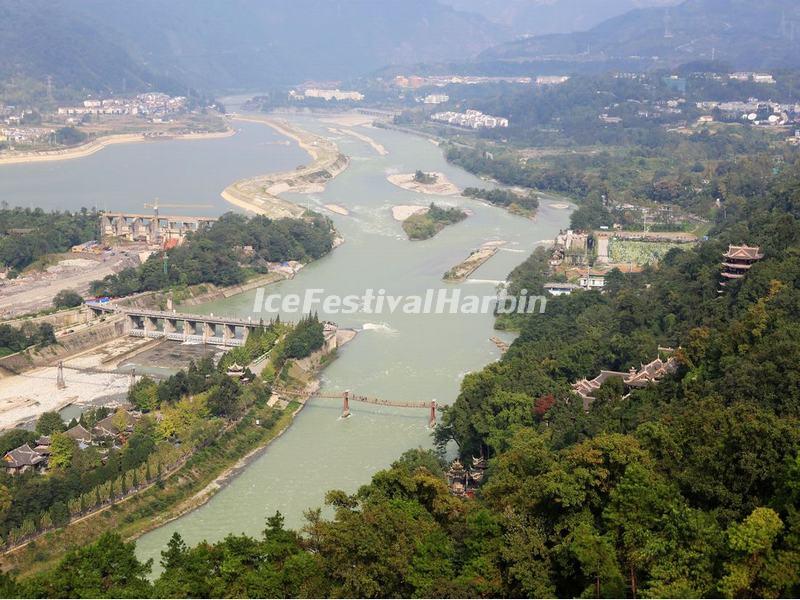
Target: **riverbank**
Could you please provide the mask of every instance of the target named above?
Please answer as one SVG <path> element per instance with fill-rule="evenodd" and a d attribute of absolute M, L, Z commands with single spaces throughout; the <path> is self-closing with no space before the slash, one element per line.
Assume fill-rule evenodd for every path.
<path fill-rule="evenodd" d="M 5 570 L 13 569 L 23 576 L 32 575 L 48 568 L 77 544 L 91 543 L 101 532 L 111 529 L 128 539 L 135 539 L 202 506 L 226 486 L 254 460 L 266 452 L 270 445 L 287 431 L 310 397 L 320 387 L 319 374 L 336 356 L 336 350 L 354 338 L 355 330 L 338 330 L 333 347 L 327 346 L 304 359 L 291 361 L 304 376 L 298 379 L 297 373 L 287 379 L 303 385 L 296 395 L 300 398 L 278 403 L 271 402 L 254 406 L 241 418 L 227 426 L 210 445 L 199 448 L 183 458 L 158 482 L 151 483 L 131 495 L 77 518 L 63 528 L 51 531 L 7 551 L 0 558 L 0 566 Z M 38 543 L 46 540 L 46 550 Z"/>
<path fill-rule="evenodd" d="M 46 533 L 25 545 L 9 550 L 0 557 L 0 565 L 4 571 L 14 570 L 23 577 L 32 575 L 52 567 L 68 551 L 92 542 L 104 531 L 112 530 L 127 539 L 134 539 L 147 532 L 179 517 L 210 499 L 214 494 L 200 495 L 215 481 L 235 469 L 246 456 L 253 458 L 287 430 L 302 407 L 299 403 L 292 403 L 283 411 L 264 406 L 253 408 L 234 426 L 221 435 L 212 445 L 195 453 L 159 483 L 154 484 L 120 501 L 77 519 L 63 528 Z M 272 423 L 266 427 L 256 423 Z"/>
<path fill-rule="evenodd" d="M 304 208 L 279 197 L 284 192 L 308 193 L 321 192 L 327 182 L 337 176 L 347 168 L 349 160 L 332 141 L 294 126 L 287 122 L 268 117 L 252 116 L 234 116 L 233 120 L 264 124 L 297 143 L 312 159 L 311 163 L 293 170 L 256 176 L 239 180 L 228 186 L 221 194 L 224 200 L 244 210 L 274 218 L 296 218 L 304 215 Z"/>
<path fill-rule="evenodd" d="M 165 140 L 202 140 L 224 138 L 234 136 L 236 131 L 229 127 L 226 131 L 217 132 L 159 135 L 147 135 L 146 133 L 109 135 L 100 137 L 85 144 L 61 150 L 40 152 L 22 153 L 11 155 L 0 155 L 0 166 L 5 165 L 68 160 L 90 156 L 112 145 L 138 143 Z"/>

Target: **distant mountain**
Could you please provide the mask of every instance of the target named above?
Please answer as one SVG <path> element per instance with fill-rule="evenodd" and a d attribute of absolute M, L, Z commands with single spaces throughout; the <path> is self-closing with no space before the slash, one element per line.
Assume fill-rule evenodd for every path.
<path fill-rule="evenodd" d="M 671 66 L 692 61 L 715 59 L 743 69 L 753 69 L 800 66 L 800 3 L 796 0 L 688 0 L 674 7 L 638 9 L 608 20 L 585 32 L 538 36 L 499 45 L 482 53 L 479 62 L 518 69 L 527 62 L 527 68 L 546 70 L 548 65 L 557 65 L 560 70 L 599 70 L 609 68 L 645 68 L 657 66 Z"/>
<path fill-rule="evenodd" d="M 587 30 L 605 20 L 625 13 L 633 9 L 658 6 L 670 6 L 678 3 L 682 0 L 442 0 L 447 4 L 459 10 L 473 12 L 483 15 L 486 19 L 506 27 L 516 35 L 538 35 L 554 33 L 567 33 Z"/>
<path fill-rule="evenodd" d="M 51 74 L 57 82 L 80 87 L 119 90 L 124 82 L 130 90 L 158 81 L 173 81 L 203 89 L 255 89 L 280 83 L 292 83 L 312 79 L 341 79 L 365 74 L 384 65 L 470 58 L 487 48 L 509 38 L 504 29 L 478 15 L 462 12 L 432 0 L 123 0 L 0 0 L 0 79 L 16 73 L 40 78 Z"/>
<path fill-rule="evenodd" d="M 131 56 L 119 42 L 95 23 L 76 12 L 48 0 L 0 0 L 0 82 L 16 78 L 37 80 L 43 82 L 49 76 L 54 87 L 68 87 L 79 89 L 101 90 L 128 86 L 132 89 L 170 86 L 171 84 Z"/>

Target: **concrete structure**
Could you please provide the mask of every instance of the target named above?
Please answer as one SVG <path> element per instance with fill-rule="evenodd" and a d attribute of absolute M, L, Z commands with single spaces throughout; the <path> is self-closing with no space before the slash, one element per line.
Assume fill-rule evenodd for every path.
<path fill-rule="evenodd" d="M 183 342 L 203 343 L 226 346 L 243 346 L 249 333 L 262 325 L 251 320 L 226 317 L 216 317 L 212 315 L 185 314 L 174 312 L 121 307 L 109 302 L 101 303 L 92 302 L 85 305 L 96 317 L 108 313 L 125 314 L 124 332 L 131 336 L 155 339 L 165 339 Z"/>
<path fill-rule="evenodd" d="M 102 236 L 123 238 L 132 241 L 145 241 L 149 243 L 160 243 L 173 239 L 182 241 L 188 233 L 195 232 L 214 223 L 218 219 L 214 217 L 202 217 L 123 213 L 113 213 L 107 212 L 100 215 L 100 231 Z"/>
<path fill-rule="evenodd" d="M 548 293 L 554 296 L 568 295 L 574 291 L 581 288 L 580 286 L 572 283 L 552 282 L 548 283 L 545 283 L 543 287 Z"/>

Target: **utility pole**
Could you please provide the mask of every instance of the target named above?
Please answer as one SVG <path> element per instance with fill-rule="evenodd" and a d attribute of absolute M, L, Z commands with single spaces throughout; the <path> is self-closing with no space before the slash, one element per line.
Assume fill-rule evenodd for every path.
<path fill-rule="evenodd" d="M 63 370 L 63 361 L 59 361 L 58 365 L 57 380 L 57 388 L 61 390 L 65 389 L 66 387 Z"/>

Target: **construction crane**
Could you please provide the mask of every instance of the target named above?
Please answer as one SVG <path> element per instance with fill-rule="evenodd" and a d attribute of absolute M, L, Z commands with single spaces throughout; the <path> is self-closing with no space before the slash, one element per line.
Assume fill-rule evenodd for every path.
<path fill-rule="evenodd" d="M 213 205 L 207 204 L 194 204 L 178 203 L 162 204 L 158 198 L 155 199 L 153 203 L 144 203 L 144 208 L 152 208 L 154 211 L 154 217 L 152 231 L 152 236 L 156 243 L 159 243 L 159 208 L 213 208 Z"/>
<path fill-rule="evenodd" d="M 213 208 L 213 205 L 209 204 L 199 204 L 177 203 L 161 203 L 157 197 L 153 203 L 145 203 L 143 208 L 152 208 L 157 213 L 160 208 Z"/>

